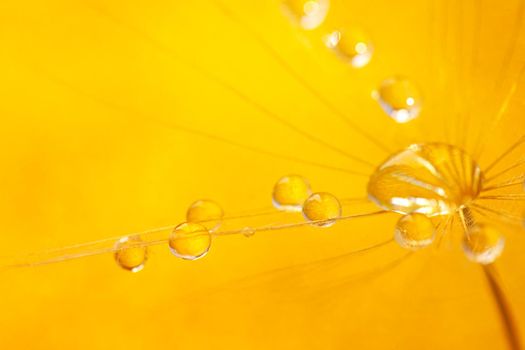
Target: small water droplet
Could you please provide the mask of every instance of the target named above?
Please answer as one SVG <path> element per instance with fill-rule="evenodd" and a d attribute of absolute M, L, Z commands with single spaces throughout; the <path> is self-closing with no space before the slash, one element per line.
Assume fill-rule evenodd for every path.
<path fill-rule="evenodd" d="M 144 267 L 147 260 L 148 249 L 143 243 L 139 236 L 130 236 L 121 238 L 115 245 L 114 250 L 115 248 L 114 256 L 115 260 L 119 266 L 126 270 L 130 271 L 134 273 L 141 271 Z"/>
<path fill-rule="evenodd" d="M 399 123 L 406 123 L 418 117 L 422 106 L 422 97 L 418 87 L 412 82 L 406 78 L 398 76 L 386 79 L 382 82 L 377 90 L 373 92 L 373 96 L 379 103 L 382 109 L 393 119 Z"/>
<path fill-rule="evenodd" d="M 335 30 L 324 37 L 324 44 L 330 49 L 340 58 L 344 61 L 349 63 L 356 68 L 361 68 L 368 64 L 372 57 L 373 51 L 372 43 L 366 35 L 360 31 L 356 30 L 347 31 L 339 30 Z"/>
<path fill-rule="evenodd" d="M 433 243 L 435 235 L 435 227 L 431 219 L 424 215 L 417 213 L 404 215 L 397 222 L 394 236 L 396 241 L 401 247 L 413 250 L 417 250 L 428 246 Z"/>
<path fill-rule="evenodd" d="M 209 200 L 198 200 L 191 205 L 188 209 L 186 215 L 187 222 L 199 223 L 211 231 L 215 231 L 220 227 L 224 214 L 223 210 L 216 202 Z"/>
<path fill-rule="evenodd" d="M 273 203 L 276 208 L 283 211 L 295 212 L 299 212 L 302 210 L 302 206 L 305 200 L 309 197 L 312 192 L 308 180 L 298 175 L 288 175 L 279 179 L 274 186 L 273 193 Z"/>
<path fill-rule="evenodd" d="M 486 265 L 494 262 L 503 252 L 505 241 L 500 231 L 496 228 L 490 225 L 484 224 L 479 224 L 470 230 L 465 236 L 463 240 L 463 249 L 468 259 L 474 262 Z"/>
<path fill-rule="evenodd" d="M 341 215 L 342 211 L 341 205 L 338 199 L 330 193 L 322 192 L 313 194 L 304 202 L 303 209 L 303 214 L 306 219 L 310 221 L 324 221 L 312 224 L 323 227 L 329 227 L 333 225 Z"/>
<path fill-rule="evenodd" d="M 169 246 L 172 253 L 178 257 L 187 260 L 196 260 L 206 255 L 210 249 L 211 243 L 211 235 L 208 229 L 201 224 L 193 223 L 184 223 L 177 226 L 173 231 L 169 238 Z"/>
<path fill-rule="evenodd" d="M 255 236 L 256 230 L 252 227 L 244 227 L 241 231 L 241 232 L 244 236 L 248 238 L 253 236 L 254 234 Z"/>
<path fill-rule="evenodd" d="M 286 14 L 303 29 L 308 30 L 313 30 L 320 26 L 324 21 L 327 15 L 330 5 L 330 0 L 283 0 L 282 2 L 284 13 Z"/>

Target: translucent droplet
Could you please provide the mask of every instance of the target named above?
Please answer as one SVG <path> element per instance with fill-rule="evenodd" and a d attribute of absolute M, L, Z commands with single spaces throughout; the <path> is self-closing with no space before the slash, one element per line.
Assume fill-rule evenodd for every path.
<path fill-rule="evenodd" d="M 175 228 L 169 238 L 169 245 L 172 253 L 177 257 L 188 260 L 195 260 L 204 256 L 207 254 L 211 245 L 211 235 L 208 229 L 201 224 L 193 223 L 183 223 Z"/>
<path fill-rule="evenodd" d="M 137 236 L 122 237 L 115 245 L 114 250 L 115 248 L 114 256 L 115 260 L 119 266 L 126 270 L 133 272 L 133 273 L 141 271 L 144 267 L 147 260 L 148 252 L 148 248 L 145 246 L 143 241 Z"/>
<path fill-rule="evenodd" d="M 504 238 L 499 230 L 492 226 L 484 224 L 477 225 L 466 234 L 463 241 L 463 249 L 468 259 L 474 262 L 482 264 L 489 264 L 495 261 L 501 254 L 504 248 Z"/>
<path fill-rule="evenodd" d="M 282 3 L 284 12 L 296 23 L 303 29 L 310 30 L 317 28 L 323 23 L 327 15 L 330 5 L 329 0 L 283 0 Z"/>
<path fill-rule="evenodd" d="M 256 232 L 255 228 L 251 227 L 244 227 L 241 231 L 241 232 L 244 236 L 248 238 L 254 236 Z"/>
<path fill-rule="evenodd" d="M 299 175 L 288 175 L 290 176 L 285 176 L 278 180 L 273 189 L 273 203 L 276 208 L 283 211 L 298 212 L 302 211 L 302 206 L 304 202 L 312 193 L 309 181 Z"/>
<path fill-rule="evenodd" d="M 416 118 L 420 113 L 422 105 L 422 96 L 417 86 L 408 79 L 401 77 L 392 77 L 383 81 L 377 91 L 373 91 L 373 97 L 377 100 L 384 111 L 398 123 L 406 123 Z"/>
<path fill-rule="evenodd" d="M 403 214 L 420 213 L 428 216 L 445 215 L 452 213 L 458 208 L 469 203 L 478 196 L 481 190 L 482 176 L 480 168 L 467 153 L 454 146 L 438 143 L 430 143 L 428 144 L 415 144 L 400 152 L 396 153 L 379 166 L 370 178 L 368 185 L 369 198 L 383 209 Z"/>
<path fill-rule="evenodd" d="M 330 193 L 322 192 L 313 194 L 304 202 L 303 209 L 303 214 L 306 219 L 310 221 L 324 221 L 322 222 L 314 223 L 314 225 L 325 227 L 329 227 L 333 225 L 341 215 L 342 211 L 341 205 L 338 199 Z"/>
<path fill-rule="evenodd" d="M 372 57 L 373 51 L 373 47 L 371 41 L 361 32 L 357 30 L 349 31 L 336 30 L 324 37 L 324 44 L 335 53 L 339 57 L 346 62 L 349 62 L 354 68 L 360 68 L 368 64 Z"/>
<path fill-rule="evenodd" d="M 186 215 L 187 222 L 199 223 L 208 229 L 208 230 L 213 231 L 219 228 L 224 215 L 222 208 L 215 202 L 210 200 L 198 200 L 191 205 L 188 209 Z"/>
<path fill-rule="evenodd" d="M 435 227 L 431 219 L 424 215 L 417 213 L 402 216 L 397 222 L 395 230 L 395 240 L 401 247 L 413 250 L 421 249 L 430 245 L 434 241 L 435 233 Z"/>

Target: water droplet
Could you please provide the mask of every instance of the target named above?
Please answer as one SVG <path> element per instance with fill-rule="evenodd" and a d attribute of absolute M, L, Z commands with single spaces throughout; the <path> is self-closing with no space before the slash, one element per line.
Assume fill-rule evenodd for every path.
<path fill-rule="evenodd" d="M 421 249 L 430 245 L 434 241 L 435 233 L 435 227 L 431 219 L 424 215 L 417 213 L 412 213 L 414 214 L 404 215 L 398 221 L 395 230 L 395 240 L 401 247 L 413 250 Z"/>
<path fill-rule="evenodd" d="M 341 205 L 338 199 L 330 193 L 322 192 L 313 194 L 304 202 L 303 209 L 303 214 L 306 219 L 310 221 L 323 221 L 325 222 L 314 223 L 314 225 L 325 227 L 330 227 L 338 220 L 330 220 L 332 219 L 336 219 L 340 217 L 342 212 Z"/>
<path fill-rule="evenodd" d="M 224 215 L 222 208 L 215 202 L 210 200 L 198 200 L 191 205 L 188 209 L 186 215 L 187 222 L 199 223 L 206 228 L 211 231 L 217 230 L 220 226 Z"/>
<path fill-rule="evenodd" d="M 256 230 L 252 227 L 244 227 L 241 231 L 241 232 L 244 236 L 248 238 L 253 236 L 254 234 L 255 236 Z"/>
<path fill-rule="evenodd" d="M 360 68 L 368 64 L 372 57 L 373 51 L 373 47 L 371 41 L 361 32 L 357 30 L 348 31 L 336 30 L 324 37 L 324 44 L 330 49 L 339 57 L 346 62 L 349 62 L 354 68 Z"/>
<path fill-rule="evenodd" d="M 369 198 L 383 209 L 403 214 L 420 213 L 428 216 L 445 215 L 452 213 L 458 208 L 467 204 L 478 196 L 481 190 L 482 176 L 480 168 L 467 153 L 454 146 L 438 143 L 414 144 L 392 156 L 379 166 L 370 178 L 368 185 Z"/>
<path fill-rule="evenodd" d="M 486 224 L 478 224 L 465 235 L 463 242 L 463 249 L 468 259 L 474 262 L 482 264 L 489 264 L 494 262 L 501 254 L 504 248 L 504 239 L 500 231 L 494 227 Z"/>
<path fill-rule="evenodd" d="M 310 195 L 312 191 L 308 180 L 298 175 L 288 175 L 290 176 L 285 176 L 278 180 L 273 189 L 273 203 L 276 208 L 283 211 L 295 212 L 299 212 L 302 210 L 302 206 L 304 202 Z"/>
<path fill-rule="evenodd" d="M 211 235 L 207 228 L 200 224 L 194 223 L 184 223 L 177 226 L 173 231 L 169 238 L 169 246 L 173 254 L 178 257 L 187 260 L 195 260 L 205 256 L 208 252 L 211 245 Z"/>
<path fill-rule="evenodd" d="M 143 241 L 137 236 L 122 237 L 115 245 L 114 250 L 115 248 L 114 256 L 115 260 L 119 266 L 126 270 L 130 271 L 134 273 L 141 271 L 144 267 L 147 260 L 148 250 Z"/>
<path fill-rule="evenodd" d="M 398 123 L 406 123 L 416 118 L 420 113 L 422 105 L 422 96 L 417 86 L 405 77 L 392 77 L 383 81 L 377 91 L 373 91 L 373 97 L 377 100 L 384 111 Z"/>
<path fill-rule="evenodd" d="M 329 0 L 283 0 L 283 10 L 289 17 L 303 29 L 308 30 L 312 30 L 320 26 L 324 21 L 327 15 L 330 5 Z"/>

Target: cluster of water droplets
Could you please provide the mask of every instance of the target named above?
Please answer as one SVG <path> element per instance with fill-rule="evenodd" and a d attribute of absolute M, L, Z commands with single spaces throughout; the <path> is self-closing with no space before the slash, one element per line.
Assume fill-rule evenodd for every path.
<path fill-rule="evenodd" d="M 330 2 L 326 0 L 282 0 L 282 6 L 284 11 L 299 28 L 309 31 L 320 31 L 322 41 L 325 47 L 331 51 L 344 62 L 355 68 L 362 68 L 370 62 L 374 53 L 374 46 L 369 36 L 358 26 L 348 28 L 344 23 L 340 23 L 334 19 L 330 19 Z M 398 123 L 406 123 L 418 117 L 422 107 L 422 97 L 419 89 L 415 83 L 403 76 L 394 76 L 383 80 L 379 85 L 377 89 L 372 92 L 372 96 L 378 103 L 385 113 Z"/>
<path fill-rule="evenodd" d="M 307 179 L 297 175 L 289 175 L 283 177 L 276 182 L 273 191 L 273 202 L 275 207 L 280 210 L 292 212 L 302 212 L 305 219 L 312 221 L 314 225 L 322 227 L 331 227 L 341 215 L 342 211 L 341 204 L 337 197 L 327 192 L 320 192 L 312 193 L 311 187 Z"/>
<path fill-rule="evenodd" d="M 440 143 L 430 143 L 428 144 L 416 144 L 394 154 L 378 167 L 369 180 L 368 189 L 369 198 L 379 206 L 385 210 L 402 214 L 396 225 L 394 238 L 401 247 L 414 250 L 430 246 L 436 237 L 436 221 L 440 221 L 447 228 L 446 222 L 455 214 L 459 217 L 463 227 L 463 250 L 469 260 L 482 264 L 489 264 L 495 261 L 503 251 L 504 241 L 501 233 L 496 227 L 483 223 L 477 223 L 469 207 L 476 200 L 482 189 L 483 181 L 483 174 L 475 161 L 464 151 L 454 146 Z"/>
<path fill-rule="evenodd" d="M 401 247 L 412 250 L 418 250 L 432 245 L 437 235 L 437 221 L 459 214 L 466 223 L 463 244 L 463 249 L 468 259 L 481 264 L 490 264 L 503 252 L 504 240 L 499 230 L 490 225 L 474 223 L 467 206 L 481 193 L 483 176 L 479 167 L 470 156 L 460 149 L 446 144 L 432 143 L 412 145 L 394 154 L 378 167 L 369 179 L 368 190 L 369 199 L 383 210 L 401 214 L 394 230 L 394 239 Z M 312 31 L 321 30 L 323 45 L 352 67 L 361 69 L 371 61 L 374 50 L 371 40 L 363 31 L 356 29 L 343 29 L 326 21 L 330 11 L 330 0 L 282 0 L 283 11 L 303 30 Z M 298 175 L 288 175 L 279 179 L 273 187 L 272 200 L 274 207 L 280 211 L 294 213 L 300 212 L 308 222 L 317 227 L 329 227 L 335 224 L 342 214 L 342 207 L 338 198 L 329 192 L 313 192 L 308 180 Z M 194 260 L 204 257 L 211 247 L 212 238 L 220 227 L 224 217 L 224 212 L 220 205 L 210 200 L 198 200 L 188 208 L 185 222 L 175 227 L 169 237 L 168 244 L 173 255 L 186 260 Z M 382 81 L 372 95 L 384 112 L 397 123 L 407 123 L 418 117 L 421 111 L 423 98 L 417 85 L 405 76 L 392 76 Z M 137 235 L 119 240 L 115 247 L 115 259 L 122 268 L 134 272 L 141 271 L 148 257 L 147 247 Z M 250 238 L 258 231 L 256 227 L 247 226 L 236 232 Z"/>
<path fill-rule="evenodd" d="M 225 218 L 223 208 L 214 201 L 207 199 L 200 199 L 190 205 L 186 213 L 186 221 L 175 227 L 169 236 L 167 242 L 172 255 L 185 260 L 196 260 L 206 256 L 210 249 L 213 236 L 223 234 L 219 230 Z M 342 209 L 340 201 L 332 194 L 325 192 L 312 193 L 309 181 L 300 175 L 289 175 L 281 178 L 274 185 L 272 195 L 272 202 L 277 211 L 293 213 L 301 212 L 306 220 L 314 226 L 323 227 L 330 227 L 341 217 Z M 137 235 L 122 238 L 115 244 L 114 253 L 117 264 L 127 271 L 137 272 L 143 269 L 148 257 L 148 244 Z M 253 236 L 257 231 L 256 227 L 246 226 L 232 232 L 249 237 Z"/>

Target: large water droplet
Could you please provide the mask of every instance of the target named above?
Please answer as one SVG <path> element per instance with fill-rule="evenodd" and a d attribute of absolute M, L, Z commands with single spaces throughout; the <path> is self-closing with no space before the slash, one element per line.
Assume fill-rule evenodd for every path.
<path fill-rule="evenodd" d="M 419 213 L 429 216 L 450 214 L 461 206 L 467 204 L 478 196 L 481 190 L 482 174 L 479 167 L 468 154 L 456 147 L 450 145 L 438 143 L 414 144 L 392 156 L 379 166 L 370 178 L 368 185 L 369 198 L 384 209 L 404 214 Z"/>
<path fill-rule="evenodd" d="M 383 110 L 393 119 L 399 123 L 405 123 L 411 121 L 419 115 L 422 105 L 422 97 L 418 87 L 416 85 L 406 78 L 398 76 L 386 79 L 380 84 L 378 90 L 374 91 L 373 96 L 378 102 Z"/>

